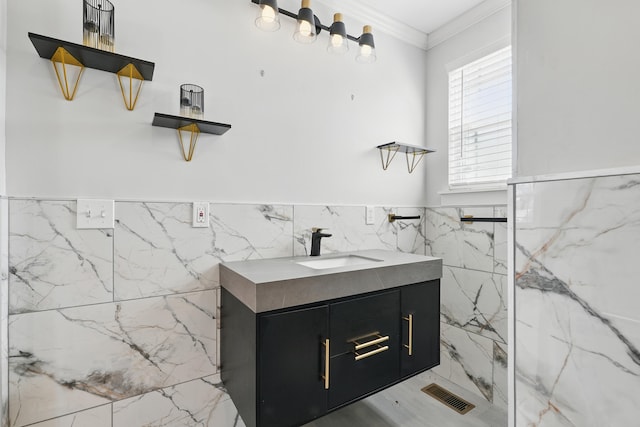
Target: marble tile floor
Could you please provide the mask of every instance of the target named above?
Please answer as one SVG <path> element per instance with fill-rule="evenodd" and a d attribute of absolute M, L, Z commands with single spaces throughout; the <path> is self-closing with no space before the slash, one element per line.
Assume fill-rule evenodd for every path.
<path fill-rule="evenodd" d="M 502 427 L 507 426 L 507 415 L 505 411 L 496 407 L 480 397 L 462 388 L 434 373 L 426 372 L 358 402 L 341 409 L 305 425 L 302 427 Z M 477 406 L 465 415 L 459 414 L 420 390 L 431 383 L 435 383 L 471 403 Z"/>

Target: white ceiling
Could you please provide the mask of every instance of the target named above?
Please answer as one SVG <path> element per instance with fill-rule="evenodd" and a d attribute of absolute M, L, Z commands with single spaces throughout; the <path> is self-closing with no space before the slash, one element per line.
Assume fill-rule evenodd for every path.
<path fill-rule="evenodd" d="M 395 20 L 405 24 L 427 35 L 485 0 L 341 0 L 342 4 L 347 7 L 367 8 L 385 15 Z"/>
<path fill-rule="evenodd" d="M 332 11 L 343 13 L 348 29 L 354 18 L 361 23 L 373 25 L 374 33 L 380 31 L 426 50 L 441 42 L 459 31 L 510 4 L 511 0 L 312 0 L 311 8 L 316 3 L 322 3 Z M 300 7 L 301 0 L 278 0 L 278 5 L 286 10 L 295 11 Z M 324 25 L 330 25 L 329 18 L 323 15 Z M 445 25 L 451 23 L 456 25 Z"/>

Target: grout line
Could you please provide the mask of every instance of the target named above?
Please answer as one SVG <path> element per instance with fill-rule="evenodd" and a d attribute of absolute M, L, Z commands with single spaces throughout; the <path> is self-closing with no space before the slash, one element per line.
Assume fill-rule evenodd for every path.
<path fill-rule="evenodd" d="M 62 414 L 58 416 L 41 420 L 31 423 L 22 425 L 21 427 L 27 427 L 36 425 L 45 422 L 62 418 L 88 411 L 103 407 L 108 405 L 112 406 L 112 402 L 108 402 L 110 403 L 105 403 L 98 405 L 67 413 Z"/>
<path fill-rule="evenodd" d="M 143 297 L 120 300 L 109 301 L 80 305 L 68 306 L 38 310 L 15 313 L 9 313 L 10 317 L 31 314 L 70 309 L 105 305 L 110 304 L 125 303 L 133 301 L 138 301 L 148 299 L 172 297 L 176 297 L 181 296 L 206 292 L 215 291 L 221 287 L 219 285 L 213 288 L 198 290 L 161 295 L 155 295 Z"/>
<path fill-rule="evenodd" d="M 493 343 L 503 344 L 507 347 L 509 345 L 505 342 L 495 339 L 486 336 L 473 331 L 468 330 L 462 327 L 440 320 L 440 323 L 447 325 L 447 326 L 455 328 L 465 332 L 465 333 L 469 333 L 485 339 L 490 341 Z"/>

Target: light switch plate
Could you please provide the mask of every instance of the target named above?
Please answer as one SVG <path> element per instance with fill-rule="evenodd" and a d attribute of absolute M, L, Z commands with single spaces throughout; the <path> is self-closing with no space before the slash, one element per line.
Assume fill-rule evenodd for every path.
<path fill-rule="evenodd" d="M 209 225 L 209 202 L 193 202 L 192 226 L 196 228 L 207 228 Z"/>
<path fill-rule="evenodd" d="M 77 229 L 110 229 L 114 228 L 114 200 L 90 199 L 77 199 Z"/>
<path fill-rule="evenodd" d="M 366 225 L 371 225 L 375 224 L 375 207 L 373 206 L 366 206 L 365 221 Z"/>

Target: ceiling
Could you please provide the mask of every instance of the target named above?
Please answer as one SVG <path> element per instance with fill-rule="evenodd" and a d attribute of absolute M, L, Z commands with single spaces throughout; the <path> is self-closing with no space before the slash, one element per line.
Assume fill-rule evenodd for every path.
<path fill-rule="evenodd" d="M 373 25 L 374 32 L 380 31 L 426 50 L 441 42 L 466 26 L 471 25 L 509 4 L 512 0 L 312 0 L 312 9 L 316 3 L 322 3 L 331 11 L 343 13 L 348 28 L 352 27 L 353 19 L 363 24 Z M 301 4 L 301 0 L 278 0 L 279 7 L 289 11 L 297 11 Z M 331 25 L 326 13 L 321 17 L 324 24 Z M 444 25 L 451 23 L 456 25 Z"/>
<path fill-rule="evenodd" d="M 340 0 L 343 5 L 370 9 L 407 25 L 427 35 L 485 0 Z"/>

